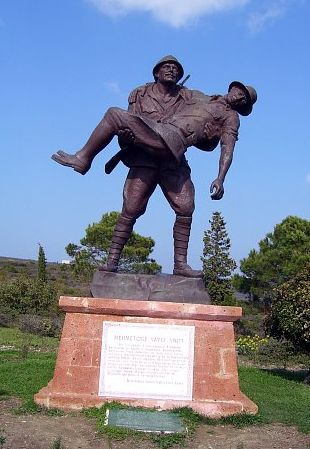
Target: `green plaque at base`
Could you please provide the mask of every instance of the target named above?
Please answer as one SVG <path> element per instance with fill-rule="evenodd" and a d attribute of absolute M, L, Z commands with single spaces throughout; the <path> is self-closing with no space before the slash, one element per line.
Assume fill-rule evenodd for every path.
<path fill-rule="evenodd" d="M 105 424 L 116 427 L 121 427 L 143 432 L 166 433 L 184 433 L 186 429 L 183 424 L 181 419 L 176 413 L 157 411 L 145 411 L 121 409 L 108 409 L 106 413 L 106 419 Z"/>

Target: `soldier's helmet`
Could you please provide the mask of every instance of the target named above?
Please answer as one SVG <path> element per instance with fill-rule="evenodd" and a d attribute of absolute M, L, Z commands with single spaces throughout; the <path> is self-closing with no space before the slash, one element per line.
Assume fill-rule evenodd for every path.
<path fill-rule="evenodd" d="M 157 64 L 154 67 L 152 72 L 155 80 L 156 82 L 156 73 L 162 64 L 171 62 L 177 65 L 179 70 L 179 76 L 177 82 L 182 78 L 184 74 L 184 70 L 180 62 L 175 57 L 171 55 L 167 55 L 159 60 Z"/>
<path fill-rule="evenodd" d="M 238 81 L 234 81 L 229 85 L 228 92 L 233 88 L 231 87 L 237 87 L 241 89 L 245 92 L 247 99 L 247 103 L 244 105 L 240 106 L 236 109 L 238 113 L 244 116 L 245 116 L 249 115 L 252 111 L 253 107 L 253 105 L 257 100 L 257 94 L 256 90 L 252 87 L 250 86 L 246 86 L 242 83 Z"/>

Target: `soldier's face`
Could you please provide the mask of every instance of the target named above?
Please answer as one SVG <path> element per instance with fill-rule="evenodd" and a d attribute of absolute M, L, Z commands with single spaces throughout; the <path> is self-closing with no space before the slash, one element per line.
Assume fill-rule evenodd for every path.
<path fill-rule="evenodd" d="M 176 84 L 179 78 L 179 70 L 177 65 L 173 63 L 163 63 L 159 68 L 156 74 L 157 80 L 158 82 L 163 83 L 171 83 Z"/>
<path fill-rule="evenodd" d="M 246 104 L 247 102 L 247 97 L 243 89 L 240 88 L 236 86 L 235 86 L 229 91 L 228 95 L 229 101 L 232 106 L 241 106 Z"/>

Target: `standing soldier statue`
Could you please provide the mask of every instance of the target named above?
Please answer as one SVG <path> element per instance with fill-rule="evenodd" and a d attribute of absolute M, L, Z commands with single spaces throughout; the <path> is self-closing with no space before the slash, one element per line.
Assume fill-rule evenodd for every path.
<path fill-rule="evenodd" d="M 154 82 L 146 84 L 133 90 L 129 97 L 128 111 L 115 107 L 109 108 L 103 118 L 93 132 L 83 148 L 73 155 L 58 150 L 51 158 L 58 163 L 72 168 L 83 175 L 87 173 L 95 156 L 109 144 L 114 136 L 118 136 L 121 150 L 105 165 L 105 173 L 110 173 L 120 160 L 130 169 L 126 179 L 123 192 L 123 207 L 115 228 L 106 264 L 99 270 L 117 272 L 119 259 L 124 246 L 131 235 L 136 219 L 144 214 L 149 199 L 158 184 L 176 215 L 173 231 L 174 245 L 174 267 L 173 274 L 188 277 L 202 277 L 202 272 L 191 268 L 187 263 L 188 244 L 194 208 L 194 187 L 190 175 L 191 171 L 184 155 L 188 147 L 193 146 L 205 151 L 212 151 L 220 142 L 221 150 L 218 177 L 211 183 L 210 190 L 212 200 L 220 200 L 224 193 L 223 183 L 232 161 L 233 153 L 240 123 L 238 114 L 245 116 L 249 115 L 257 98 L 255 89 L 236 81 L 230 84 L 226 96 L 217 95 L 209 96 L 199 91 L 185 88 L 182 84 L 178 84 L 184 74 L 183 65 L 174 57 L 170 55 L 161 59 L 153 69 Z"/>

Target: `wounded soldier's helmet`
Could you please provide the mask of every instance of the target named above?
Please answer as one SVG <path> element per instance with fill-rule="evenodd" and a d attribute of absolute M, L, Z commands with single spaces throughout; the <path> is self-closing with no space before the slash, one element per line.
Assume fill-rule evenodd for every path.
<path fill-rule="evenodd" d="M 249 115 L 252 111 L 253 105 L 257 100 L 257 95 L 256 91 L 253 87 L 249 86 L 246 86 L 242 83 L 238 81 L 234 81 L 229 85 L 228 92 L 234 87 L 237 87 L 241 89 L 245 92 L 247 100 L 247 103 L 237 108 L 236 109 L 239 114 L 245 116 Z"/>

